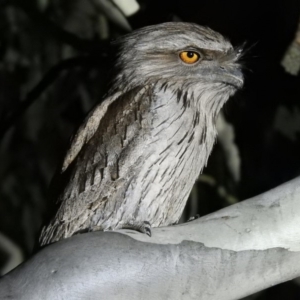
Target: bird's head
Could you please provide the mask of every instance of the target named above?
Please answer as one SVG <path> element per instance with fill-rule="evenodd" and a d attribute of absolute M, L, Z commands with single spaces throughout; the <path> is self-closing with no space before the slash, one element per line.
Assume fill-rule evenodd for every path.
<path fill-rule="evenodd" d="M 117 62 L 118 75 L 116 76 L 115 87 L 126 89 L 145 84 L 165 80 L 169 83 L 175 83 L 186 87 L 189 86 L 205 88 L 214 87 L 222 88 L 230 96 L 243 85 L 243 77 L 238 60 L 241 55 L 241 50 L 236 50 L 232 47 L 231 43 L 220 34 L 208 28 L 191 23 L 175 22 L 171 22 L 145 27 L 123 37 L 116 43 L 120 45 L 120 50 Z"/>

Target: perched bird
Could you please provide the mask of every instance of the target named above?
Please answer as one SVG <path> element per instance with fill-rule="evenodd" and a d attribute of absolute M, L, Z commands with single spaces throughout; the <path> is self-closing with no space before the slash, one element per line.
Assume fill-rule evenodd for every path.
<path fill-rule="evenodd" d="M 235 50 L 229 42 L 220 34 L 208 28 L 189 23 L 171 22 L 142 28 L 116 41 L 121 48 L 116 63 L 117 72 L 113 84 L 104 101 L 91 112 L 76 134 L 66 155 L 62 168 L 62 175 L 67 178 L 65 187 L 57 199 L 59 207 L 50 224 L 43 229 L 39 244 L 44 245 L 86 231 L 126 228 L 135 228 L 150 235 L 149 224 L 153 227 L 164 226 L 178 222 L 195 181 L 206 164 L 216 137 L 215 120 L 222 106 L 243 84 L 243 76 L 238 61 L 242 50 Z"/>

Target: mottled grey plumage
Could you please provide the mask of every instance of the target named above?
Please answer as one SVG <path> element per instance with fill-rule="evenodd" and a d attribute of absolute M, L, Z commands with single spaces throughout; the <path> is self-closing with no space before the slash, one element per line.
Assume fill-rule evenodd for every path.
<path fill-rule="evenodd" d="M 59 197 L 60 207 L 50 224 L 44 228 L 40 240 L 42 245 L 68 237 L 83 230 L 100 230 L 121 228 L 129 224 L 138 224 L 148 220 L 153 227 L 171 225 L 179 220 L 194 182 L 205 165 L 212 148 L 216 136 L 215 123 L 216 116 L 225 102 L 244 82 L 237 60 L 241 51 L 235 51 L 229 42 L 219 34 L 209 29 L 193 24 L 177 22 L 161 24 L 144 28 L 130 34 L 119 40 L 121 49 L 117 62 L 118 73 L 108 96 L 88 117 L 77 133 L 67 154 L 61 171 L 68 175 L 68 180 L 64 190 Z M 194 51 L 200 54 L 200 60 L 193 64 L 186 64 L 179 57 L 180 51 Z"/>

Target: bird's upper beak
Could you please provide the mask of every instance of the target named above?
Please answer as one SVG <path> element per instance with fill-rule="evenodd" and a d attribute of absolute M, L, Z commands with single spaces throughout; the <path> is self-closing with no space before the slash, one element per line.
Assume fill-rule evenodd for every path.
<path fill-rule="evenodd" d="M 229 66 L 221 66 L 217 67 L 217 70 L 215 70 L 216 78 L 215 78 L 217 82 L 222 82 L 226 84 L 230 85 L 238 89 L 242 88 L 244 83 L 244 77 L 239 65 L 233 65 Z"/>
<path fill-rule="evenodd" d="M 239 65 L 235 63 L 230 63 L 232 64 L 222 64 L 224 65 L 217 64 L 204 70 L 202 69 L 200 74 L 199 75 L 200 78 L 204 78 L 210 82 L 217 83 L 221 83 L 234 87 L 235 89 L 239 89 L 243 87 L 244 82 L 244 78 L 241 69 Z"/>

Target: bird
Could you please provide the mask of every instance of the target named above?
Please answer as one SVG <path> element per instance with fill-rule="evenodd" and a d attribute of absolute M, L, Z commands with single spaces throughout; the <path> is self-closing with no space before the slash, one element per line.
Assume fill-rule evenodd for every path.
<path fill-rule="evenodd" d="M 205 166 L 214 145 L 217 133 L 215 126 L 217 116 L 225 102 L 243 86 L 244 80 L 240 58 L 242 54 L 242 48 L 236 48 L 222 35 L 207 27 L 187 22 L 167 22 L 138 29 L 114 41 L 119 50 L 115 62 L 115 74 L 112 84 L 103 101 L 91 111 L 73 138 L 69 149 L 62 164 L 60 176 L 64 177 L 66 183 L 56 200 L 58 208 L 50 222 L 43 228 L 39 241 L 41 247 L 82 232 L 131 228 L 151 235 L 151 228 L 176 224 L 180 218 L 194 183 Z"/>

